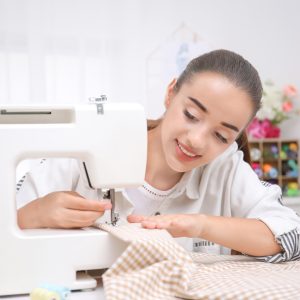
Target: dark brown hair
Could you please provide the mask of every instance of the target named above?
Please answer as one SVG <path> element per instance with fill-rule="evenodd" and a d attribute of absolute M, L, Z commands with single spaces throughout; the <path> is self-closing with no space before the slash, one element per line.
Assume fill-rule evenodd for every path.
<path fill-rule="evenodd" d="M 203 72 L 212 72 L 220 74 L 224 76 L 237 87 L 246 92 L 251 98 L 253 106 L 253 117 L 259 109 L 261 105 L 262 92 L 263 90 L 259 75 L 256 69 L 246 60 L 240 55 L 228 50 L 221 49 L 209 52 L 193 59 L 190 62 L 177 80 L 175 86 L 175 90 L 179 91 L 183 83 L 188 82 L 195 74 Z"/>
<path fill-rule="evenodd" d="M 240 55 L 228 50 L 221 49 L 213 51 L 207 53 L 193 59 L 190 62 L 178 78 L 174 88 L 175 92 L 180 90 L 183 84 L 191 80 L 192 76 L 198 73 L 205 72 L 212 72 L 220 74 L 224 76 L 238 88 L 239 88 L 246 92 L 251 98 L 253 106 L 253 112 L 252 116 L 254 117 L 261 105 L 262 92 L 263 90 L 259 75 L 256 69 L 245 59 Z M 247 135 L 245 131 L 243 131 L 236 140 L 240 150 L 244 151 L 244 160 L 250 163 L 250 156 Z M 148 129 L 155 128 L 160 121 L 149 120 L 148 125 Z"/>

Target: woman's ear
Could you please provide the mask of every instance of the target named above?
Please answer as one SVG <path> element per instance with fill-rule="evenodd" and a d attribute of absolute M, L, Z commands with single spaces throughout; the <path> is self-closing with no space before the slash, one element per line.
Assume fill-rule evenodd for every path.
<path fill-rule="evenodd" d="M 166 92 L 164 104 L 166 109 L 168 108 L 175 93 L 174 89 L 176 84 L 177 80 L 175 77 L 168 85 Z"/>

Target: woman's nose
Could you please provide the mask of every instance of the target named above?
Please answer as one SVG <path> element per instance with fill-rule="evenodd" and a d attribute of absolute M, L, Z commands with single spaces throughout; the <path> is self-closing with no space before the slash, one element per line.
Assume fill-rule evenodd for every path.
<path fill-rule="evenodd" d="M 205 148 L 208 141 L 208 131 L 206 127 L 204 126 L 197 126 L 197 127 L 190 130 L 187 137 L 188 141 L 187 141 L 190 146 L 199 154 Z"/>

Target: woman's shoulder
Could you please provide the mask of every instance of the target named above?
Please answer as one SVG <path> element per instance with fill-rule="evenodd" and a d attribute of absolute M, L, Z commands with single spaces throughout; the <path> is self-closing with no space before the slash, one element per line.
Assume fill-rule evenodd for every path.
<path fill-rule="evenodd" d="M 240 164 L 249 164 L 244 161 L 244 155 L 242 151 L 238 149 L 238 146 L 236 142 L 235 142 L 229 146 L 221 155 L 211 162 L 204 166 L 206 170 L 207 169 L 215 170 L 226 169 L 232 169 L 239 165 Z"/>
<path fill-rule="evenodd" d="M 33 185 L 38 186 L 47 184 L 49 185 L 54 182 L 59 183 L 66 182 L 71 180 L 75 181 L 79 174 L 79 161 L 75 159 L 71 158 L 41 158 L 32 160 L 26 165 L 22 166 L 19 171 L 20 175 L 20 179 L 18 183 L 18 190 L 23 185 Z"/>
<path fill-rule="evenodd" d="M 50 170 L 56 173 L 59 172 L 68 172 L 75 169 L 79 169 L 79 162 L 77 159 L 71 158 L 43 158 L 39 160 L 39 163 L 36 163 L 34 167 L 31 171 L 37 171 L 37 168 L 39 172 L 40 172 L 44 171 L 49 172 Z"/>

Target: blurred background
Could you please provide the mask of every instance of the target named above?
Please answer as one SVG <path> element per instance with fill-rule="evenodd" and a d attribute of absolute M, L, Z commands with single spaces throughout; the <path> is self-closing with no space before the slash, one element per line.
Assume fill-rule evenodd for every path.
<path fill-rule="evenodd" d="M 222 48 L 237 52 L 250 61 L 258 70 L 264 85 L 263 109 L 250 126 L 252 168 L 262 180 L 278 184 L 282 187 L 284 196 L 294 197 L 294 203 L 300 214 L 300 178 L 299 174 L 300 122 L 300 99 L 299 95 L 300 81 L 300 24 L 299 20 L 300 4 L 297 0 L 101 0 L 0 0 L 0 105 L 11 104 L 68 104 L 87 103 L 89 97 L 95 97 L 104 94 L 113 102 L 138 102 L 144 105 L 148 118 L 159 118 L 164 112 L 163 101 L 167 84 L 180 73 L 192 58 L 211 50 Z M 17 179 L 25 172 L 22 168 Z"/>
<path fill-rule="evenodd" d="M 149 1 L 143 0 L 0 0 L 0 104 L 16 103 L 21 104 L 54 103 L 84 103 L 91 97 L 106 94 L 110 101 L 127 101 L 140 102 L 145 106 L 148 117 L 155 118 L 163 114 L 163 99 L 167 83 L 180 72 L 191 58 L 209 50 L 221 48 L 232 50 L 244 56 L 257 68 L 263 81 L 270 80 L 280 88 L 288 84 L 300 87 L 300 47 L 299 20 L 300 2 L 296 0 L 153 0 Z M 292 138 L 300 137 L 299 116 L 293 116 L 281 124 L 283 137 Z M 296 96 L 295 107 L 300 100 Z"/>

